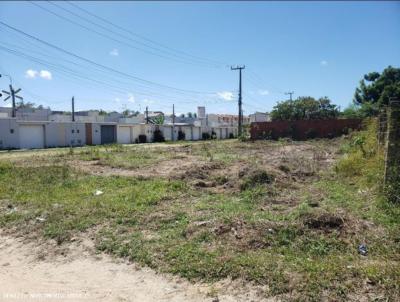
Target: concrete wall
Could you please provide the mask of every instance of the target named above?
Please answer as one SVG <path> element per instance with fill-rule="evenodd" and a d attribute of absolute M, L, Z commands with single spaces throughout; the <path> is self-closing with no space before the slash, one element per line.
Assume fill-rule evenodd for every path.
<path fill-rule="evenodd" d="M 252 139 L 277 139 L 281 137 L 289 137 L 296 140 L 304 140 L 314 138 L 329 138 L 337 136 L 347 132 L 348 129 L 357 130 L 361 128 L 361 120 L 357 119 L 327 119 L 325 120 L 308 120 L 286 121 L 279 121 L 252 123 L 250 131 Z"/>
<path fill-rule="evenodd" d="M 93 123 L 92 126 L 92 144 L 95 145 L 100 145 L 101 143 L 101 124 L 95 123 Z"/>
<path fill-rule="evenodd" d="M 66 123 L 64 127 L 65 131 L 65 142 L 67 146 L 82 146 L 86 144 L 86 137 L 85 124 L 83 123 Z"/>
<path fill-rule="evenodd" d="M 160 130 L 162 131 L 164 138 L 167 141 L 171 141 L 172 139 L 172 126 L 167 126 L 163 125 L 165 126 L 160 126 Z"/>
<path fill-rule="evenodd" d="M 12 119 L 6 118 L 8 119 L 0 119 L 0 149 L 10 149 L 19 148 L 19 128 L 16 119 Z"/>

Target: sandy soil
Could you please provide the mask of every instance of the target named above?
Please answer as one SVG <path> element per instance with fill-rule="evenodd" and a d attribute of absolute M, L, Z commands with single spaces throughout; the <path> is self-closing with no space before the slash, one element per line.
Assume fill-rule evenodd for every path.
<path fill-rule="evenodd" d="M 138 301 L 142 302 L 157 301 L 230 301 L 260 301 L 261 299 L 253 289 L 235 293 L 235 285 L 226 281 L 217 285 L 193 284 L 172 276 L 157 274 L 149 269 L 138 268 L 133 264 L 115 260 L 106 255 L 94 255 L 90 248 L 90 243 L 78 241 L 69 247 L 67 252 L 51 254 L 45 251 L 45 247 L 31 242 L 24 242 L 20 239 L 5 235 L 0 233 L 0 301 Z"/>

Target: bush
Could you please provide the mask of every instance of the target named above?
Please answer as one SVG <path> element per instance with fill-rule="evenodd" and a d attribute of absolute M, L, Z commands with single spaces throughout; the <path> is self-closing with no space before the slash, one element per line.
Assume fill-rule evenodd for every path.
<path fill-rule="evenodd" d="M 176 139 L 181 140 L 185 140 L 185 133 L 183 131 L 179 130 L 178 133 L 178 138 Z"/>
<path fill-rule="evenodd" d="M 210 134 L 207 132 L 203 132 L 202 135 L 202 140 L 209 140 L 210 138 Z"/>
<path fill-rule="evenodd" d="M 217 137 L 216 133 L 213 131 L 212 131 L 211 135 L 211 139 L 216 139 Z"/>
<path fill-rule="evenodd" d="M 139 135 L 138 139 L 138 143 L 146 143 L 147 141 L 147 136 L 143 134 Z"/>
<path fill-rule="evenodd" d="M 233 133 L 229 133 L 229 139 L 233 139 L 234 138 L 234 134 Z"/>
<path fill-rule="evenodd" d="M 164 136 L 163 135 L 162 131 L 157 129 L 157 130 L 154 131 L 154 135 L 153 140 L 155 142 L 164 142 L 165 140 Z"/>

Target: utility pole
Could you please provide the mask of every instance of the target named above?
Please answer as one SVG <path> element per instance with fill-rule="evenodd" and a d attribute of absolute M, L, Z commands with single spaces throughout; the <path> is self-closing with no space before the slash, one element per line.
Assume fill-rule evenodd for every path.
<path fill-rule="evenodd" d="M 172 120 L 172 141 L 174 141 L 174 132 L 175 128 L 174 130 L 175 122 L 175 112 L 174 105 L 173 103 L 173 107 Z"/>
<path fill-rule="evenodd" d="M 243 66 L 239 66 L 233 67 L 231 65 L 231 70 L 239 70 L 239 89 L 238 108 L 238 135 L 241 136 L 242 134 L 243 113 L 242 110 L 242 69 L 246 69 L 245 68 L 244 64 Z"/>
<path fill-rule="evenodd" d="M 149 122 L 148 113 L 148 106 L 146 106 L 146 112 L 145 110 L 146 120 L 146 124 L 150 123 Z"/>
<path fill-rule="evenodd" d="M 75 122 L 75 112 L 74 101 L 74 97 L 72 97 L 72 122 Z"/>
<path fill-rule="evenodd" d="M 11 98 L 12 102 L 12 117 L 15 118 L 16 116 L 16 107 L 15 98 L 17 98 L 21 100 L 23 100 L 23 98 L 22 97 L 17 95 L 17 93 L 21 91 L 21 88 L 14 90 L 11 84 L 9 86 L 10 92 L 3 90 L 1 91 L 4 93 L 7 95 L 9 95 L 3 100 L 6 101 Z"/>
<path fill-rule="evenodd" d="M 294 91 L 290 91 L 292 92 L 286 92 L 285 95 L 290 95 L 290 101 L 292 101 L 292 96 L 294 93 Z"/>
<path fill-rule="evenodd" d="M 2 90 L 3 93 L 7 95 L 9 95 L 3 100 L 6 101 L 10 98 L 11 98 L 12 102 L 12 117 L 15 118 L 16 116 L 16 107 L 15 98 L 17 98 L 21 100 L 22 102 L 23 98 L 22 97 L 17 95 L 21 90 L 21 88 L 14 90 L 12 86 L 12 80 L 11 76 L 4 74 L 0 74 L 0 77 L 4 76 L 3 75 L 8 77 L 10 81 L 9 87 L 10 91 L 9 92 L 4 90 Z M 2 96 L 0 93 L 0 97 Z"/>

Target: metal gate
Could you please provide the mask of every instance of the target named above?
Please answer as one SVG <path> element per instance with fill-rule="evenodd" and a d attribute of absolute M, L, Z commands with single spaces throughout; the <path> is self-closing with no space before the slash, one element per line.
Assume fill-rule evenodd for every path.
<path fill-rule="evenodd" d="M 101 144 L 109 144 L 114 143 L 116 142 L 115 133 L 115 125 L 101 125 Z"/>

